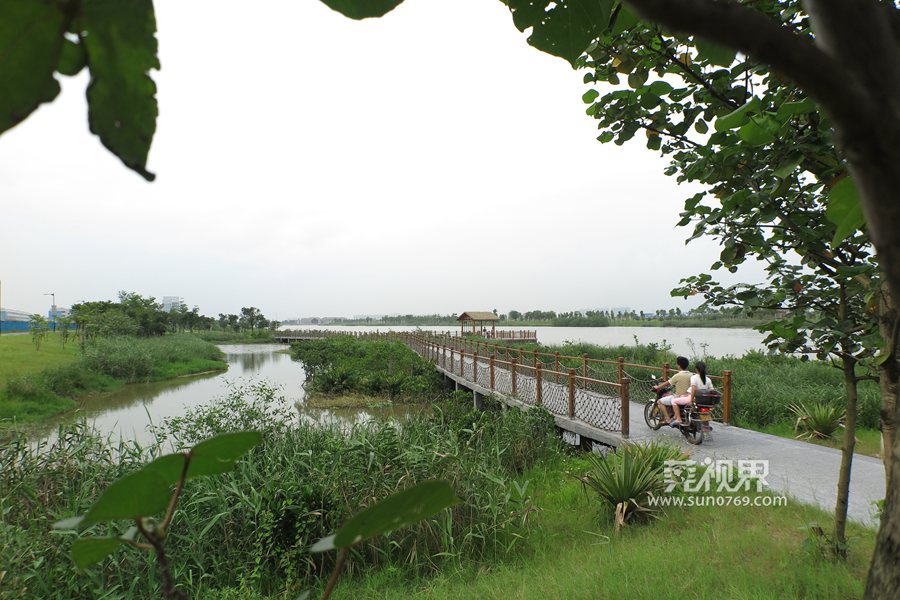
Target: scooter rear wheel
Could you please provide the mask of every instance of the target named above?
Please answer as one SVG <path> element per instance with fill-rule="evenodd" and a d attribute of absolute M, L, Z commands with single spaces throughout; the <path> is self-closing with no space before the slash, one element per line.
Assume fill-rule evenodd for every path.
<path fill-rule="evenodd" d="M 652 400 L 646 403 L 644 409 L 644 416 L 646 424 L 653 430 L 659 430 L 663 422 L 661 411 L 656 401 Z"/>
<path fill-rule="evenodd" d="M 690 444 L 695 445 L 700 445 L 703 441 L 703 432 L 701 426 L 695 423 L 694 422 L 691 426 L 681 427 L 681 432 Z"/>

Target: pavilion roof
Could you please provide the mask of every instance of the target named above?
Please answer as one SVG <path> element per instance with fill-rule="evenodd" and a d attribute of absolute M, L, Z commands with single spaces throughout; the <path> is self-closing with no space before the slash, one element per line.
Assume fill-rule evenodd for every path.
<path fill-rule="evenodd" d="M 460 321 L 496 321 L 500 318 L 491 311 L 468 311 L 460 314 L 457 320 Z"/>

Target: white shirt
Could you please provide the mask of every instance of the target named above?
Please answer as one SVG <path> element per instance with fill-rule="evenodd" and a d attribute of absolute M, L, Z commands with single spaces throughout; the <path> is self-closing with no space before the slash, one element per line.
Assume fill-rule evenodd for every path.
<path fill-rule="evenodd" d="M 699 374 L 693 374 L 690 381 L 690 385 L 695 388 L 695 392 L 699 391 L 703 391 L 714 390 L 715 388 L 710 377 L 707 376 L 705 384 L 703 383 Z"/>

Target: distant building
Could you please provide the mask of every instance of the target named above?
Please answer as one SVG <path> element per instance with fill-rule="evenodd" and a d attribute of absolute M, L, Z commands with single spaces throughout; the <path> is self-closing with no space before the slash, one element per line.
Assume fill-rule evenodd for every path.
<path fill-rule="evenodd" d="M 10 309 L 2 309 L 0 312 L 0 332 L 15 331 L 27 331 L 29 327 L 29 321 L 32 314 L 25 311 Z"/>
<path fill-rule="evenodd" d="M 162 305 L 162 310 L 165 312 L 169 312 L 180 309 L 182 305 L 185 305 L 184 299 L 182 297 L 172 296 L 164 296 L 161 301 Z"/>

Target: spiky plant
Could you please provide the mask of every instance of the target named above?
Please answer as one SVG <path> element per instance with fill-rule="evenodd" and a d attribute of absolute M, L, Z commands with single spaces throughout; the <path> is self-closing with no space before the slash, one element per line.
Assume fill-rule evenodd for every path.
<path fill-rule="evenodd" d="M 663 473 L 665 461 L 682 458 L 683 454 L 675 448 L 662 444 L 635 445 L 624 446 L 616 453 L 602 457 L 595 455 L 590 456 L 591 470 L 579 479 L 588 487 L 597 493 L 603 501 L 611 505 L 615 512 L 615 528 L 617 532 L 625 523 L 642 518 L 656 518 L 659 509 L 651 504 L 651 499 L 662 492 L 665 488 Z"/>
<path fill-rule="evenodd" d="M 837 430 L 843 427 L 846 416 L 845 408 L 819 402 L 793 404 L 789 406 L 790 411 L 796 416 L 795 431 L 797 439 L 831 439 Z"/>

